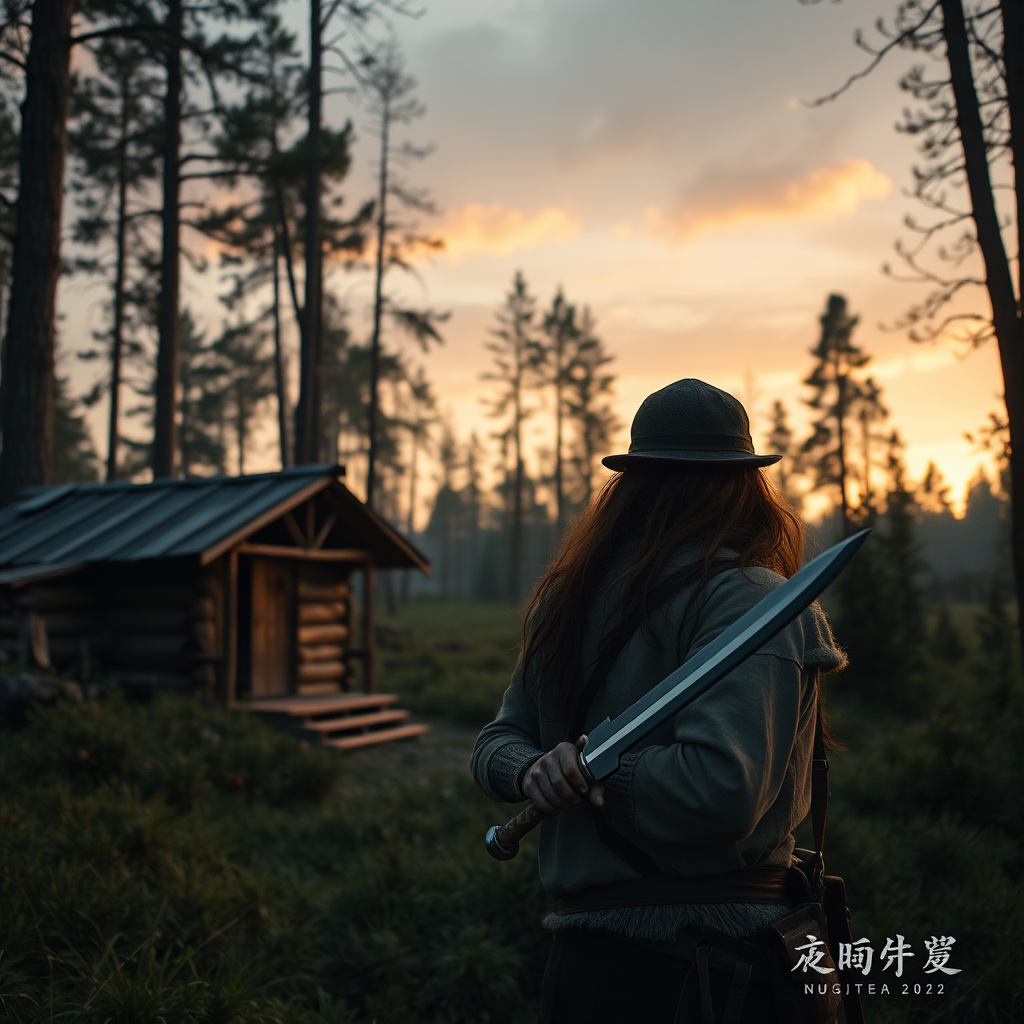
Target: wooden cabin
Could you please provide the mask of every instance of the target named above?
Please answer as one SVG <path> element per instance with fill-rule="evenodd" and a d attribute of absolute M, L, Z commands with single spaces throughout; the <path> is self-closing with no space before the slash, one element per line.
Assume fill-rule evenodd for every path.
<path fill-rule="evenodd" d="M 166 479 L 143 485 L 120 483 L 33 488 L 0 512 L 0 650 L 10 662 L 40 666 L 85 682 L 113 679 L 131 689 L 197 691 L 228 704 L 261 712 L 291 731 L 346 749 L 423 733 L 427 727 L 407 723 L 394 695 L 377 694 L 374 634 L 374 581 L 377 568 L 430 569 L 426 557 L 344 486 L 342 466 L 309 465 L 274 473 L 233 477 Z"/>

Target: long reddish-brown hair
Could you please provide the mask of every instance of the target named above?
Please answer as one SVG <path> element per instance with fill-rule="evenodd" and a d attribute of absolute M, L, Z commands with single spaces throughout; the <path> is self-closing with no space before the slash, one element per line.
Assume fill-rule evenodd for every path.
<path fill-rule="evenodd" d="M 535 702 L 542 691 L 555 715 L 565 723 L 573 722 L 583 681 L 582 640 L 589 609 L 609 568 L 625 545 L 636 545 L 636 557 L 614 582 L 622 587 L 619 619 L 606 623 L 599 654 L 609 641 L 611 628 L 639 612 L 641 625 L 650 634 L 650 594 L 668 559 L 684 545 L 695 544 L 698 553 L 692 582 L 707 584 L 716 552 L 725 547 L 735 552 L 738 566 L 765 566 L 788 578 L 799 569 L 804 551 L 804 528 L 798 516 L 759 468 L 660 462 L 632 466 L 610 479 L 593 502 L 571 521 L 528 606 L 523 627 L 523 679 L 526 692 Z"/>

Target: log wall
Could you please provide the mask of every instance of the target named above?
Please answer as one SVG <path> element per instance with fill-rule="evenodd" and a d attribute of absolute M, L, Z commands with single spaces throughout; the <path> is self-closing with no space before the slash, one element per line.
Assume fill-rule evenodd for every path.
<path fill-rule="evenodd" d="M 215 571 L 173 572 L 162 566 L 163 574 L 179 576 L 162 586 L 151 582 L 158 573 L 152 566 L 141 563 L 102 572 L 98 569 L 6 592 L 0 619 L 0 651 L 15 662 L 40 665 L 87 683 L 103 678 L 116 679 L 128 685 L 214 692 L 223 636 L 220 580 Z"/>
<path fill-rule="evenodd" d="M 309 578 L 311 572 L 307 570 L 307 579 L 300 578 L 297 583 L 296 626 L 296 690 L 299 694 L 310 695 L 337 692 L 350 689 L 350 674 L 345 652 L 350 639 L 353 618 L 351 590 L 347 582 L 331 582 Z"/>

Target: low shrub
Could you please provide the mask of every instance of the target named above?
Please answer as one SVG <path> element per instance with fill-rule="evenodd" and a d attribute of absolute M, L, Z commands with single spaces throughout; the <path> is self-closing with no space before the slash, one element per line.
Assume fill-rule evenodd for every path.
<path fill-rule="evenodd" d="M 0 1005 L 12 1022 L 276 1021 L 287 1022 L 514 1022 L 530 1018 L 547 947 L 538 922 L 548 908 L 530 852 L 507 866 L 489 860 L 482 848 L 483 830 L 505 816 L 463 777 L 413 781 L 378 795 L 343 799 L 336 788 L 344 757 L 273 732 L 255 719 L 181 698 L 165 698 L 140 707 L 115 696 L 84 708 L 60 706 L 37 711 L 23 731 L 4 734 L 0 765 Z"/>

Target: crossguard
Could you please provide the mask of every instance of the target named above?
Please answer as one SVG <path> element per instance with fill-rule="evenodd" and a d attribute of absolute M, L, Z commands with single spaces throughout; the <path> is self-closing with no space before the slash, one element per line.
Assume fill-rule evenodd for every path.
<path fill-rule="evenodd" d="M 492 826 L 486 833 L 485 846 L 489 854 L 497 860 L 505 861 L 513 859 L 519 851 L 519 845 L 524 836 L 542 822 L 548 815 L 531 804 L 503 826 Z M 596 782 L 582 758 L 581 752 L 577 752 L 577 766 L 589 786 Z"/>

